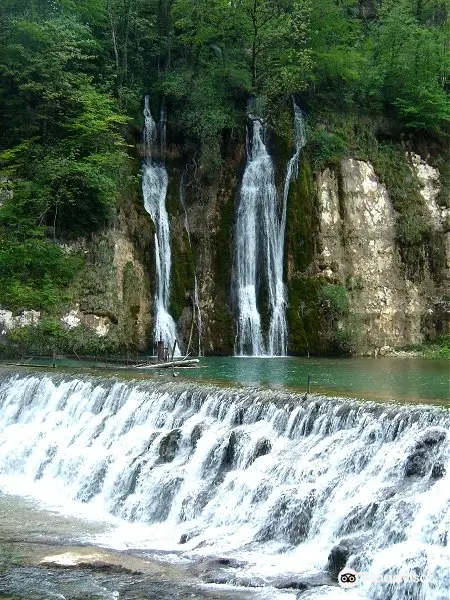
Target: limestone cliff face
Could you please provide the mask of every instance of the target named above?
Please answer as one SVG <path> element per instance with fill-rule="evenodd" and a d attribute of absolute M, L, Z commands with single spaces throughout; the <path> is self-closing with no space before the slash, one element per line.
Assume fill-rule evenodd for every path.
<path fill-rule="evenodd" d="M 387 190 L 377 177 L 371 164 L 353 159 L 342 160 L 339 169 L 333 171 L 328 169 L 319 174 L 317 180 L 320 221 L 320 239 L 321 251 L 318 257 L 323 269 L 323 275 L 331 279 L 336 279 L 349 289 L 349 309 L 351 326 L 356 334 L 358 351 L 363 352 L 375 352 L 384 346 L 398 346 L 421 342 L 426 332 L 426 317 L 432 315 L 439 294 L 435 284 L 428 272 L 422 282 L 414 283 L 406 277 L 396 242 L 396 216 Z M 437 171 L 426 166 L 417 156 L 413 163 L 422 184 L 422 194 L 429 211 L 429 216 L 437 229 L 442 227 L 442 218 L 435 201 L 438 188 Z"/>
<path fill-rule="evenodd" d="M 376 354 L 386 346 L 399 346 L 421 342 L 426 337 L 448 330 L 448 315 L 444 300 L 448 278 L 437 282 L 427 268 L 419 281 L 409 279 L 397 244 L 396 225 L 398 219 L 389 192 L 381 182 L 370 163 L 350 158 L 341 161 L 339 165 L 314 174 L 306 151 L 301 160 L 298 178 L 290 187 L 286 233 L 285 280 L 288 294 L 289 354 L 340 352 L 347 349 L 359 354 Z M 166 205 L 170 216 L 172 259 L 171 294 L 171 312 L 177 323 L 182 349 L 192 340 L 191 352 L 195 354 L 200 346 L 204 354 L 232 354 L 235 334 L 233 300 L 233 241 L 235 216 L 245 158 L 245 146 L 241 138 L 232 148 L 213 178 L 207 179 L 195 163 L 183 161 L 180 150 L 168 159 L 169 187 Z M 109 348 L 151 351 L 153 340 L 153 310 L 155 290 L 155 263 L 154 230 L 150 217 L 144 209 L 139 184 L 136 180 L 134 186 L 125 190 L 113 225 L 89 240 L 80 240 L 65 250 L 83 252 L 87 265 L 72 286 L 70 302 L 59 309 L 57 319 L 66 330 L 75 332 L 82 327 Z M 442 238 L 449 212 L 438 207 L 439 173 L 415 153 L 406 157 L 420 185 L 420 192 L 434 230 Z M 21 315 L 0 311 L 0 331 L 38 323 L 41 315 L 29 311 Z M 337 315 L 330 312 L 325 292 L 346 294 L 349 308 Z M 193 319 L 194 279 L 196 275 L 202 322 L 201 340 L 197 320 Z M 450 240 L 447 232 L 447 265 L 450 258 Z"/>
<path fill-rule="evenodd" d="M 172 249 L 171 304 L 173 316 L 177 319 L 183 349 L 185 350 L 190 336 L 193 315 L 194 275 L 197 277 L 202 330 L 200 344 L 202 352 L 206 354 L 232 354 L 234 343 L 232 292 L 233 225 L 236 198 L 238 190 L 241 155 L 238 147 L 219 170 L 213 181 L 205 182 L 202 178 L 202 174 L 192 168 L 184 169 L 184 209 L 181 205 L 179 185 L 174 185 L 172 194 L 176 197 L 168 198 L 170 218 Z M 194 318 L 191 352 L 196 352 L 199 346 L 198 319 Z M 172 171 L 171 175 L 180 181 L 181 172 Z"/>
<path fill-rule="evenodd" d="M 351 336 L 351 351 L 361 354 L 376 354 L 384 347 L 419 343 L 428 335 L 433 335 L 438 310 L 437 303 L 444 293 L 427 270 L 420 282 L 409 280 L 396 241 L 396 215 L 387 189 L 380 181 L 370 163 L 349 158 L 341 161 L 338 167 L 314 174 L 305 156 L 289 199 L 286 239 L 286 285 L 288 290 L 289 352 L 295 354 L 340 352 L 340 346 L 335 341 L 345 333 Z M 169 165 L 170 184 L 166 203 L 170 217 L 172 251 L 171 312 L 177 323 L 182 348 L 186 349 L 191 333 L 195 274 L 197 278 L 202 321 L 201 348 L 205 354 L 232 354 L 235 334 L 233 318 L 232 275 L 234 221 L 240 181 L 245 158 L 243 145 L 239 145 L 228 157 L 212 181 L 206 181 L 197 170 L 179 162 Z M 108 335 L 118 332 L 135 348 L 152 348 L 152 312 L 155 287 L 153 231 L 149 216 L 141 209 L 142 199 L 137 195 L 122 206 L 115 226 L 104 235 L 99 247 L 90 250 L 91 275 L 96 282 L 94 293 L 89 287 L 80 294 L 81 302 L 75 309 L 83 313 L 112 318 L 107 322 L 91 322 L 103 333 L 108 326 Z M 409 160 L 421 186 L 421 193 L 434 229 L 441 232 L 446 215 L 436 204 L 439 182 L 438 173 L 417 155 L 412 155 Z M 348 313 L 332 323 L 321 301 L 321 290 L 329 284 L 343 287 L 348 295 Z M 199 330 L 194 319 L 191 353 L 199 348 Z M 184 201 L 180 201 L 181 178 L 183 173 Z"/>
<path fill-rule="evenodd" d="M 85 257 L 85 267 L 74 282 L 71 290 L 72 300 L 67 306 L 61 308 L 60 321 L 66 329 L 72 330 L 81 325 L 96 338 L 103 339 L 107 348 L 122 350 L 126 348 L 133 350 L 146 350 L 151 342 L 150 331 L 152 315 L 153 263 L 151 259 L 154 255 L 153 230 L 141 205 L 137 189 L 130 189 L 119 207 L 114 224 L 89 240 L 80 240 L 76 246 L 67 251 L 81 250 Z"/>

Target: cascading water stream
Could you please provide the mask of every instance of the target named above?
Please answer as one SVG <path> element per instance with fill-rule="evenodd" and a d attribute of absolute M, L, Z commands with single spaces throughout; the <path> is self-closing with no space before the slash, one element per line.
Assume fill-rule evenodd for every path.
<path fill-rule="evenodd" d="M 93 515 L 105 510 L 125 520 L 123 526 L 98 542 L 120 547 L 139 547 L 183 552 L 185 557 L 224 554 L 244 562 L 226 572 L 227 583 L 266 586 L 288 580 L 307 585 L 319 574 L 327 578 L 304 597 L 373 600 L 446 600 L 449 591 L 448 553 L 450 486 L 450 415 L 446 409 L 429 406 L 399 406 L 244 389 L 233 390 L 179 383 L 131 383 L 98 378 L 75 379 L 60 375 L 3 373 L 0 382 L 0 487 L 10 491 L 20 489 L 50 501 L 74 499 L 83 502 Z M 330 551 L 344 555 L 344 563 L 370 576 L 353 590 L 340 590 L 325 572 Z M 381 577 L 411 573 L 423 582 L 400 580 L 396 584 L 373 582 Z"/>
<path fill-rule="evenodd" d="M 274 221 L 271 238 L 273 241 L 271 249 L 273 253 L 271 256 L 272 260 L 268 263 L 269 298 L 271 315 L 268 339 L 268 354 L 272 356 L 285 356 L 287 352 L 287 341 L 288 335 L 285 311 L 286 307 L 286 300 L 285 287 L 283 279 L 284 265 L 284 247 L 288 196 L 291 183 L 298 175 L 299 158 L 302 149 L 306 143 L 306 131 L 304 118 L 301 110 L 293 100 L 294 115 L 295 153 L 288 162 L 284 184 L 281 211 L 281 219 Z"/>
<path fill-rule="evenodd" d="M 198 334 L 198 356 L 202 356 L 202 340 L 203 328 L 201 310 L 198 286 L 197 274 L 195 264 L 194 267 L 194 292 L 193 303 L 195 308 Z M 191 241 L 190 229 L 188 215 L 185 200 L 185 172 L 183 172 L 180 182 L 180 190 L 179 194 L 180 200 L 185 216 L 185 228 L 188 238 L 189 246 L 193 254 L 193 249 Z"/>
<path fill-rule="evenodd" d="M 272 161 L 263 141 L 263 124 L 258 120 L 254 120 L 252 125 L 253 133 L 251 142 L 248 138 L 250 129 L 247 129 L 247 151 L 248 159 L 241 186 L 236 228 L 236 268 L 238 317 L 236 355 L 264 355 L 264 348 L 260 315 L 257 304 L 257 291 L 260 263 L 264 261 L 264 245 L 273 243 L 267 236 L 267 229 L 276 217 L 276 196 L 275 179 Z"/>
<path fill-rule="evenodd" d="M 164 158 L 166 154 L 167 148 L 167 119 L 166 110 L 164 106 L 162 106 L 160 112 L 160 150 L 162 158 Z"/>
<path fill-rule="evenodd" d="M 287 351 L 287 326 L 285 312 L 286 306 L 285 287 L 283 279 L 284 243 L 286 223 L 287 203 L 291 181 L 297 176 L 300 153 L 306 142 L 304 118 L 300 109 L 293 101 L 294 111 L 294 125 L 296 149 L 287 166 L 281 202 L 281 214 L 279 214 L 273 162 L 264 143 L 264 126 L 260 120 L 253 120 L 253 132 L 251 141 L 247 129 L 247 150 L 248 160 L 241 187 L 236 229 L 236 292 L 238 312 L 237 336 L 235 353 L 239 355 L 254 355 L 285 356 Z M 266 344 L 264 343 L 258 306 L 258 289 L 262 283 L 267 283 L 268 309 L 270 320 Z"/>
<path fill-rule="evenodd" d="M 145 209 L 149 214 L 155 226 L 156 289 L 155 298 L 155 317 L 154 336 L 156 341 L 162 338 L 166 345 L 171 349 L 177 336 L 175 323 L 168 310 L 170 289 L 171 257 L 169 220 L 165 204 L 168 184 L 168 177 L 166 168 L 163 162 L 158 162 L 152 159 L 152 150 L 157 140 L 157 127 L 150 110 L 148 96 L 146 96 L 144 111 L 144 134 L 145 158 L 143 164 L 142 186 Z M 161 123 L 161 150 L 165 151 L 165 116 Z M 177 345 L 176 355 L 179 355 L 179 349 Z"/>

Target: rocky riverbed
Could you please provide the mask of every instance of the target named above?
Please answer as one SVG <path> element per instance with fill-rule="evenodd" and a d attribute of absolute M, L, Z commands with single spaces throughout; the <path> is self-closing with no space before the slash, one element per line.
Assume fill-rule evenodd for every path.
<path fill-rule="evenodd" d="M 226 558 L 212 557 L 191 561 L 169 554 L 160 553 L 160 560 L 144 551 L 117 551 L 94 545 L 88 540 L 114 527 L 111 523 L 95 522 L 65 515 L 39 507 L 35 502 L 16 496 L 0 493 L 0 599 L 5 600 L 183 600 L 268 600 L 279 596 L 285 600 L 293 600 L 296 596 L 293 590 L 279 591 L 270 588 L 261 589 L 255 580 L 252 588 L 243 586 L 252 582 L 243 582 L 242 586 L 231 585 L 236 564 Z"/>

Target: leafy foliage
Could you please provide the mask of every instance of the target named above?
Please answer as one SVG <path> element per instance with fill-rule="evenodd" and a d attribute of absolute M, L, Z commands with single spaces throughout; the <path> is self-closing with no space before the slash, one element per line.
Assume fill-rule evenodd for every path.
<path fill-rule="evenodd" d="M 367 92 L 380 102 L 390 105 L 406 128 L 438 131 L 450 117 L 450 104 L 445 88 L 448 65 L 448 54 L 446 50 L 449 29 L 444 24 L 436 26 L 433 22 L 441 8 L 441 3 L 419 3 L 408 0 L 385 0 L 380 9 L 380 20 L 374 31 L 371 68 L 368 80 L 370 88 Z"/>
<path fill-rule="evenodd" d="M 94 65 L 99 45 L 88 28 L 76 15 L 66 14 L 59 6 L 38 2 L 21 10 L 16 2 L 2 26 L 2 37 L 0 43 L 0 118 L 2 123 L 0 138 L 0 177 L 9 182 L 10 195 L 0 208 L 0 250 L 1 280 L 0 303 L 11 308 L 47 308 L 57 305 L 65 296 L 64 289 L 79 268 L 81 261 L 79 257 L 64 254 L 57 242 L 62 238 L 75 237 L 93 232 L 106 222 L 118 196 L 120 176 L 125 157 L 123 139 L 118 129 L 127 120 L 119 111 L 114 96 L 93 83 Z"/>
<path fill-rule="evenodd" d="M 169 133 L 188 149 L 200 172 L 213 177 L 221 161 L 222 139 L 238 139 L 230 131 L 244 124 L 248 100 L 253 96 L 279 137 L 285 138 L 290 125 L 286 116 L 291 94 L 308 110 L 309 124 L 307 153 L 314 171 L 349 154 L 370 158 L 392 195 L 398 217 L 397 236 L 404 261 L 411 266 L 411 276 L 435 260 L 429 251 L 433 233 L 406 163 L 398 158 L 408 148 L 397 141 L 431 137 L 444 149 L 449 131 L 447 27 L 447 0 L 381 0 L 369 3 L 352 0 L 76 0 L 3 0 L 0 37 L 0 190 L 8 190 L 0 206 L 0 303 L 15 308 L 50 308 L 63 300 L 66 287 L 80 267 L 82 258 L 62 252 L 62 242 L 98 231 L 112 215 L 125 182 L 126 142 L 135 142 L 130 120 L 139 128 L 144 93 L 150 93 L 155 106 L 163 104 L 169 108 Z M 298 269 L 302 271 L 311 248 L 298 245 Z M 333 303 L 339 298 L 336 294 L 322 300 Z M 291 227 L 287 234 L 303 240 Z"/>
<path fill-rule="evenodd" d="M 327 284 L 319 290 L 319 301 L 325 312 L 329 314 L 331 318 L 333 318 L 345 315 L 348 311 L 348 300 L 347 291 L 344 286 L 335 284 Z"/>

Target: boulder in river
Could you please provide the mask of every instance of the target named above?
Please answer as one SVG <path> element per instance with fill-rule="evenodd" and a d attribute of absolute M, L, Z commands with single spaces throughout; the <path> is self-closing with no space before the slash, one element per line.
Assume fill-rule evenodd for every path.
<path fill-rule="evenodd" d="M 181 437 L 181 433 L 180 429 L 174 429 L 161 439 L 159 449 L 159 453 L 160 459 L 164 462 L 172 462 L 178 450 L 179 442 Z"/>

